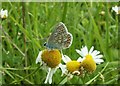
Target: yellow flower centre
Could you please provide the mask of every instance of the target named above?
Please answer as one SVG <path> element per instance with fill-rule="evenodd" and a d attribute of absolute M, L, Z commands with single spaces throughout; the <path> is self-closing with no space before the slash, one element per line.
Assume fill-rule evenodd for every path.
<path fill-rule="evenodd" d="M 66 65 L 67 68 L 69 72 L 73 72 L 79 70 L 80 66 L 80 62 L 74 61 L 69 61 L 71 62 L 67 62 Z"/>
<path fill-rule="evenodd" d="M 58 66 L 61 61 L 61 57 L 62 57 L 59 51 L 60 50 L 55 49 L 53 50 L 45 50 L 43 51 L 41 56 L 43 61 L 47 64 L 47 66 L 51 67 L 52 68 L 56 68 L 54 67 Z"/>
<path fill-rule="evenodd" d="M 87 54 L 89 55 L 86 55 L 86 58 L 81 62 L 81 66 L 85 69 L 90 72 L 92 72 L 96 70 L 96 64 L 94 60 L 91 55 Z"/>

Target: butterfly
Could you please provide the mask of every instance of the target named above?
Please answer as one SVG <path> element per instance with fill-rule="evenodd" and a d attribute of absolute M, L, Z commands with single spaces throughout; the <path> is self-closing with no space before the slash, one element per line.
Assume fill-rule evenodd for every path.
<path fill-rule="evenodd" d="M 67 28 L 64 23 L 60 22 L 55 26 L 55 27 L 52 33 L 45 44 L 43 45 L 47 47 L 45 48 L 52 49 L 59 49 L 60 50 L 68 48 L 71 46 L 73 39 L 73 38 L 72 34 L 68 32 Z"/>

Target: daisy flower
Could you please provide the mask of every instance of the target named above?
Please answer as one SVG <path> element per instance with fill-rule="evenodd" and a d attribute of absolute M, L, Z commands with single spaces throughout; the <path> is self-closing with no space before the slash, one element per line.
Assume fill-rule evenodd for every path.
<path fill-rule="evenodd" d="M 0 16 L 3 20 L 4 19 L 8 17 L 8 11 L 7 10 L 3 10 L 3 8 L 0 12 Z"/>
<path fill-rule="evenodd" d="M 74 76 L 72 75 L 81 75 L 80 67 L 81 65 L 80 60 L 82 60 L 78 58 L 77 60 L 72 60 L 66 55 L 62 55 L 62 59 L 65 64 L 66 65 L 60 64 L 62 72 L 62 76 L 64 74 L 68 76 L 68 79 L 70 79 Z"/>
<path fill-rule="evenodd" d="M 96 64 L 99 64 L 105 61 L 102 59 L 100 59 L 104 56 L 100 54 L 100 51 L 94 50 L 93 51 L 94 47 L 92 46 L 91 48 L 89 52 L 88 53 L 88 48 L 85 46 L 84 48 L 83 46 L 81 50 L 76 49 L 76 52 L 82 56 L 84 58 L 79 58 L 79 59 L 81 63 L 81 65 L 82 67 L 90 72 L 92 72 L 96 70 Z"/>
<path fill-rule="evenodd" d="M 114 6 L 116 7 L 112 7 L 112 11 L 113 10 L 117 13 L 115 14 L 120 14 L 120 7 Z"/>
<path fill-rule="evenodd" d="M 60 66 L 59 66 L 61 62 L 62 55 L 60 54 L 59 50 L 55 49 L 53 50 L 49 50 L 45 49 L 45 50 L 39 52 L 38 56 L 36 60 L 36 65 L 39 61 L 40 65 L 42 65 L 42 69 L 46 70 L 48 74 L 47 75 L 46 79 L 44 83 L 46 84 L 47 83 L 51 84 L 52 82 L 52 77 L 53 75 Z"/>

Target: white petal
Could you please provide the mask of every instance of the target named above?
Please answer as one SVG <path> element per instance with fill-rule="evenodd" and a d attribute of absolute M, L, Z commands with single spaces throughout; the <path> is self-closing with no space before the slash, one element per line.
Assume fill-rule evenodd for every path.
<path fill-rule="evenodd" d="M 79 54 L 81 54 L 81 51 L 77 49 L 76 48 L 76 52 Z"/>
<path fill-rule="evenodd" d="M 56 72 L 57 68 L 51 68 L 53 69 L 49 68 L 48 73 L 46 79 L 44 83 L 46 84 L 48 81 L 50 85 L 52 82 L 52 77 L 55 72 Z"/>
<path fill-rule="evenodd" d="M 96 55 L 100 54 L 100 51 L 98 51 L 97 50 Z"/>
<path fill-rule="evenodd" d="M 99 63 L 104 62 L 104 60 L 102 59 L 94 59 L 97 64 L 101 64 Z"/>
<path fill-rule="evenodd" d="M 94 58 L 102 58 L 104 56 L 102 55 L 98 55 Z"/>
<path fill-rule="evenodd" d="M 100 54 L 100 51 L 98 51 L 97 50 L 96 55 Z"/>
<path fill-rule="evenodd" d="M 80 50 L 76 49 L 76 52 L 83 57 L 84 57 L 84 55 Z"/>
<path fill-rule="evenodd" d="M 50 75 L 51 71 L 51 67 L 50 69 L 49 67 L 48 72 L 46 79 L 44 83 L 46 84 L 48 82 Z"/>
<path fill-rule="evenodd" d="M 52 78 L 54 73 L 56 72 L 57 68 L 52 68 L 50 72 L 49 80 L 49 84 L 53 83 L 52 82 Z"/>
<path fill-rule="evenodd" d="M 89 52 L 90 55 L 93 51 L 94 47 L 92 46 Z"/>
<path fill-rule="evenodd" d="M 116 13 L 118 11 L 118 7 L 116 6 L 111 8 L 113 9 L 111 10 L 114 10 Z"/>
<path fill-rule="evenodd" d="M 97 52 L 97 50 L 95 50 L 91 53 L 95 56 Z"/>
<path fill-rule="evenodd" d="M 81 51 L 82 52 L 84 56 L 82 57 L 85 57 L 88 53 L 88 48 L 86 46 L 82 48 Z"/>
<path fill-rule="evenodd" d="M 80 57 L 76 60 L 79 62 L 82 62 L 83 60 L 84 59 Z"/>
<path fill-rule="evenodd" d="M 38 55 L 36 61 L 36 65 L 38 62 L 42 63 L 42 61 L 41 57 L 42 51 L 40 51 Z"/>
<path fill-rule="evenodd" d="M 66 55 L 62 55 L 62 60 L 66 63 L 72 60 Z"/>
<path fill-rule="evenodd" d="M 8 12 L 9 11 L 5 10 L 2 9 L 0 13 L 1 18 L 3 18 L 5 17 L 3 16 L 8 17 Z"/>
<path fill-rule="evenodd" d="M 66 65 L 62 65 L 60 62 L 59 66 L 62 72 L 61 76 L 62 76 L 67 72 Z"/>
<path fill-rule="evenodd" d="M 85 46 L 86 47 L 82 47 L 81 51 L 77 49 L 76 48 L 76 52 L 82 56 L 83 57 L 85 57 L 88 53 L 88 48 Z"/>
<path fill-rule="evenodd" d="M 94 57 L 93 58 L 99 54 L 101 52 L 99 51 L 95 50 L 90 54 Z"/>

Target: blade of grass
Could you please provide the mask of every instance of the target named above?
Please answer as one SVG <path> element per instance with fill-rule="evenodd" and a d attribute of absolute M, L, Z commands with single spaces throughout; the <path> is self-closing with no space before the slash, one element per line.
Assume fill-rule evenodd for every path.
<path fill-rule="evenodd" d="M 100 73 L 99 73 L 93 78 L 89 81 L 84 84 L 89 84 L 93 81 L 99 76 L 101 75 L 99 74 L 102 74 L 107 67 L 109 63 L 108 61 L 105 66 L 101 71 Z"/>
<path fill-rule="evenodd" d="M 88 13 L 90 14 L 90 18 L 92 22 L 94 29 L 94 33 L 96 34 L 93 34 L 97 36 L 95 36 L 99 41 L 101 49 L 103 52 L 105 56 L 104 56 L 107 60 L 108 61 L 109 61 L 108 57 L 106 56 L 108 56 L 106 52 L 106 47 L 104 46 L 104 42 L 102 37 L 99 32 L 99 30 L 96 23 L 94 18 L 93 17 L 91 12 L 87 4 L 88 3 L 85 3 L 87 8 L 88 8 Z"/>
<path fill-rule="evenodd" d="M 32 45 L 35 45 L 39 48 L 41 49 L 41 47 L 37 41 L 30 35 L 29 36 L 29 32 L 25 29 L 24 29 L 22 25 L 17 22 L 14 18 L 15 17 L 10 16 L 11 19 L 17 24 L 19 28 L 25 35 L 29 40 L 32 40 L 30 41 L 34 44 Z"/>
<path fill-rule="evenodd" d="M 21 76 L 12 72 L 10 73 L 16 76 L 21 79 L 25 78 Z M 29 83 L 27 84 L 35 84 L 27 79 L 23 79 L 27 82 Z M 15 79 L 15 81 L 16 81 L 16 80 Z"/>
<path fill-rule="evenodd" d="M 36 73 L 34 72 L 37 72 L 40 68 L 42 66 L 40 66 L 35 69 L 37 70 L 35 70 L 31 73 L 27 75 L 19 80 L 16 80 L 10 83 L 11 84 L 13 84 L 19 82 L 32 75 Z"/>
<path fill-rule="evenodd" d="M 68 5 L 67 7 L 68 3 L 66 2 L 65 1 L 63 12 L 62 18 L 62 22 L 65 22 L 67 11 L 67 9 Z"/>
<path fill-rule="evenodd" d="M 36 68 L 37 67 L 30 68 L 32 67 L 25 67 L 21 69 L 19 68 L 0 68 L 0 70 L 10 70 L 14 71 L 27 70 L 35 70 Z"/>
<path fill-rule="evenodd" d="M 19 53 L 20 52 L 24 57 L 25 55 L 15 43 L 13 43 L 13 42 L 8 34 L 3 30 L 4 33 L 11 44 L 17 49 L 18 49 Z"/>
<path fill-rule="evenodd" d="M 61 80 L 59 84 L 64 84 L 68 81 L 67 77 L 68 79 L 67 75 L 66 77 L 64 77 L 62 81 Z"/>
<path fill-rule="evenodd" d="M 11 79 L 15 80 L 14 76 L 8 71 L 7 70 L 3 70 L 5 73 L 11 77 Z"/>
<path fill-rule="evenodd" d="M 107 84 L 114 84 L 112 83 L 117 84 L 119 83 L 113 83 L 118 81 L 118 77 L 120 77 L 120 75 L 115 75 L 117 76 L 113 77 L 114 78 L 104 83 Z"/>

